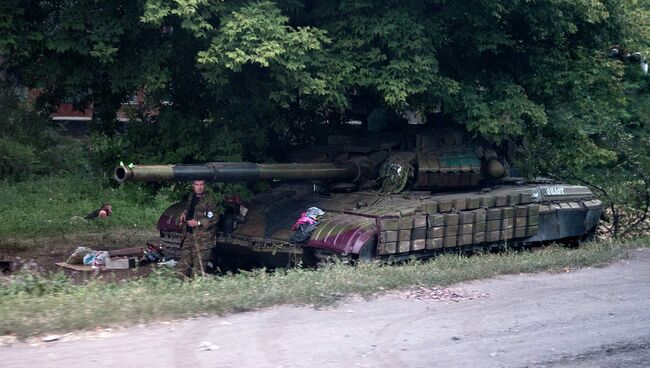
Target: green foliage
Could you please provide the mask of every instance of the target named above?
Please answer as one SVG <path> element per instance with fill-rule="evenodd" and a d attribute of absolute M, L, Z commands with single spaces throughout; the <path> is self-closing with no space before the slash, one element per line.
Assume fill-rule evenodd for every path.
<path fill-rule="evenodd" d="M 28 176 L 32 173 L 42 172 L 44 165 L 39 159 L 33 147 L 21 144 L 15 141 L 4 139 L 0 139 L 0 176 L 4 178 L 9 178 L 14 180 L 24 178 Z"/>
<path fill-rule="evenodd" d="M 0 142 L 0 177 L 10 181 L 23 180 L 34 175 L 47 175 L 77 172 L 87 174 L 89 169 L 83 145 L 57 134 L 47 119 L 36 112 L 26 103 L 19 100 L 16 96 L 15 91 L 4 84 L 0 84 L 0 91 Z"/>
<path fill-rule="evenodd" d="M 51 294 L 64 292 L 73 286 L 63 271 L 55 274 L 46 276 L 24 269 L 15 274 L 9 280 L 8 284 L 0 288 L 0 296 L 4 297 L 8 297 L 24 295 L 37 296 L 35 297 Z"/>
<path fill-rule="evenodd" d="M 171 200 L 164 195 L 153 195 L 145 189 L 131 184 L 130 190 L 121 190 L 105 185 L 104 181 L 92 175 L 63 176 L 35 178 L 17 183 L 0 182 L 0 219 L 0 239 L 6 240 L 11 238 L 32 239 L 44 236 L 90 232 L 105 232 L 126 229 L 134 230 L 143 229 L 149 230 L 153 229 L 162 211 L 169 206 Z M 113 207 L 113 215 L 103 221 L 87 221 L 82 218 L 105 202 L 110 202 Z"/>
<path fill-rule="evenodd" d="M 118 0 L 102 1 L 75 1 L 55 2 L 34 0 L 2 2 L 0 23 L 0 53 L 3 57 L 2 68 L 8 71 L 10 76 L 23 86 L 43 88 L 45 93 L 38 99 L 47 109 L 51 109 L 64 99 L 77 96 L 78 107 L 87 108 L 91 102 L 95 111 L 92 125 L 94 130 L 111 136 L 120 125 L 116 120 L 116 111 L 120 104 L 146 82 L 156 86 L 164 85 L 167 80 L 166 71 L 161 66 L 168 54 L 163 46 L 166 40 L 158 30 L 140 23 L 140 17 L 143 12 L 143 2 Z"/>
<path fill-rule="evenodd" d="M 603 189 L 616 207 L 643 209 L 648 168 L 643 147 L 646 142 L 648 107 L 647 77 L 625 55 L 637 52 L 650 57 L 650 9 L 645 1 L 584 0 L 402 1 L 395 0 L 306 2 L 297 1 L 115 0 L 101 2 L 81 0 L 62 2 L 11 0 L 0 5 L 0 52 L 3 70 L 24 85 L 44 87 L 42 102 L 46 107 L 72 95 L 79 106 L 95 105 L 94 130 L 104 134 L 93 137 L 93 163 L 104 170 L 119 162 L 167 163 L 230 160 L 273 161 L 291 150 L 317 141 L 349 119 L 366 120 L 374 109 L 387 109 L 396 114 L 412 110 L 432 120 L 462 124 L 475 137 L 493 143 L 496 148 L 515 148 L 519 168 L 526 176 L 545 175 L 590 183 Z M 147 102 L 134 116 L 125 135 L 117 138 L 114 114 L 121 101 L 138 89 L 146 90 Z M 3 169 L 23 173 L 18 167 L 37 166 L 38 150 L 11 146 L 26 161 Z M 622 51 L 617 59 L 609 54 L 613 45 Z"/>

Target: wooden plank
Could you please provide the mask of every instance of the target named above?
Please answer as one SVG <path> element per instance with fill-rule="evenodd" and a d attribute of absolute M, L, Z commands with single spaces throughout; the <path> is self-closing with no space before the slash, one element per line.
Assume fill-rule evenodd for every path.
<path fill-rule="evenodd" d="M 110 257 L 119 256 L 139 256 L 143 255 L 144 248 L 142 247 L 133 247 L 131 248 L 125 248 L 113 250 L 109 250 L 108 253 Z"/>
<path fill-rule="evenodd" d="M 80 271 L 85 272 L 94 271 L 97 269 L 93 269 L 92 266 L 88 265 L 82 265 L 68 264 L 64 262 L 55 263 L 55 264 L 60 267 L 76 271 Z"/>

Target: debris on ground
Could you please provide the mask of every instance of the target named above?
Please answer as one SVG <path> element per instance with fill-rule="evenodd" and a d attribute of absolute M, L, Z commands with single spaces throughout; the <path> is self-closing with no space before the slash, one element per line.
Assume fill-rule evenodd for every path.
<path fill-rule="evenodd" d="M 480 293 L 476 291 L 465 291 L 459 288 L 424 287 L 417 287 L 402 291 L 397 292 L 397 297 L 404 299 L 412 299 L 425 301 L 458 302 L 465 299 L 470 300 L 480 298 L 485 298 L 489 297 L 489 293 Z"/>
<path fill-rule="evenodd" d="M 63 336 L 60 335 L 49 335 L 42 338 L 43 343 L 44 342 L 50 342 L 58 340 Z"/>
<path fill-rule="evenodd" d="M 155 263 L 164 262 L 164 266 L 173 267 L 176 265 L 175 260 L 166 260 L 162 248 L 147 242 L 146 247 L 134 247 L 124 248 L 107 251 L 99 251 L 83 246 L 77 247 L 73 253 L 67 258 L 66 262 L 62 262 L 56 263 L 57 266 L 76 271 L 126 270 L 138 266 L 145 266 L 151 263 Z"/>
<path fill-rule="evenodd" d="M 202 341 L 199 346 L 199 351 L 205 351 L 218 350 L 219 348 L 220 347 L 208 341 Z"/>

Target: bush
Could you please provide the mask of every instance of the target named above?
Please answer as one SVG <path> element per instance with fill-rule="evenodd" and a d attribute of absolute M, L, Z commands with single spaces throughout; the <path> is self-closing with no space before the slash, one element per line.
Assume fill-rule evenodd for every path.
<path fill-rule="evenodd" d="M 22 179 L 33 173 L 38 173 L 44 171 L 44 164 L 39 158 L 34 147 L 10 140 L 0 138 L 0 177 L 13 181 Z"/>
<path fill-rule="evenodd" d="M 63 137 L 54 130 L 49 119 L 46 114 L 35 111 L 30 103 L 20 101 L 13 90 L 6 85 L 0 85 L 0 149 L 0 176 L 6 180 L 13 181 L 23 180 L 35 175 L 48 175 L 66 173 L 89 173 L 90 167 L 84 144 L 69 138 Z"/>

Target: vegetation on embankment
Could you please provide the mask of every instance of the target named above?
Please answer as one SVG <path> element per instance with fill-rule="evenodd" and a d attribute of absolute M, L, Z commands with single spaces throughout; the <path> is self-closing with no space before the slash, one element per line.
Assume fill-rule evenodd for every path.
<path fill-rule="evenodd" d="M 455 255 L 445 255 L 426 262 L 414 262 L 393 266 L 370 263 L 353 266 L 337 264 L 315 270 L 295 269 L 271 273 L 263 271 L 245 272 L 234 275 L 201 277 L 188 281 L 182 281 L 166 268 L 147 278 L 117 283 L 93 282 L 83 285 L 73 285 L 61 274 L 48 277 L 20 274 L 6 281 L 0 289 L 0 334 L 15 334 L 22 337 L 49 332 L 88 329 L 103 326 L 177 318 L 185 318 L 202 314 L 222 314 L 256 309 L 283 304 L 306 305 L 322 305 L 335 302 L 347 296 L 356 295 L 369 296 L 373 294 L 416 286 L 443 286 L 465 281 L 493 277 L 497 275 L 564 270 L 592 266 L 601 266 L 627 257 L 632 249 L 650 246 L 650 238 L 625 242 L 597 242 L 586 244 L 576 249 L 554 246 L 533 252 L 508 252 L 468 257 Z"/>

